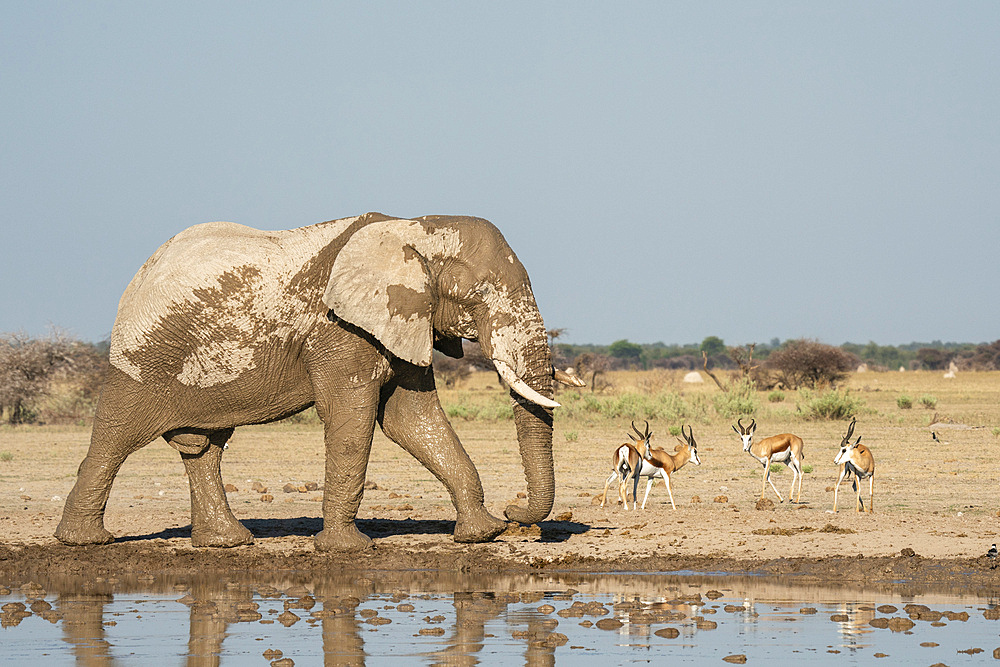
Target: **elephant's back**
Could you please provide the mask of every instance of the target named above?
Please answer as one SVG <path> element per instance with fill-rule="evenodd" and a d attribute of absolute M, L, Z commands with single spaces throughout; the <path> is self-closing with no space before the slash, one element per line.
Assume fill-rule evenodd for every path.
<path fill-rule="evenodd" d="M 304 304 L 289 286 L 326 244 L 349 226 L 353 218 L 285 231 L 264 231 L 231 222 L 202 223 L 184 230 L 163 244 L 139 269 L 120 299 L 111 339 L 111 360 L 114 365 L 138 380 L 144 365 L 164 355 L 188 358 L 202 356 L 247 358 L 259 342 L 273 336 L 286 337 L 289 321 L 294 321 Z"/>

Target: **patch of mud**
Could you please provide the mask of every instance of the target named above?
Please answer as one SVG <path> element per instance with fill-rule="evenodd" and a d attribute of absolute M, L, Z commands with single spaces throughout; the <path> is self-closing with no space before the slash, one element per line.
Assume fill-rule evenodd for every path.
<path fill-rule="evenodd" d="M 115 543 L 102 546 L 70 547 L 56 543 L 19 546 L 0 545 L 0 580 L 26 579 L 35 573 L 101 576 L 112 574 L 166 572 L 191 574 L 208 572 L 296 570 L 304 572 L 359 571 L 443 570 L 467 573 L 536 573 L 579 572 L 583 573 L 646 572 L 728 573 L 780 578 L 806 584 L 846 585 L 852 583 L 898 588 L 902 585 L 918 593 L 961 589 L 984 597 L 1000 597 L 1000 574 L 997 561 L 986 557 L 971 559 L 930 559 L 917 556 L 873 557 L 843 556 L 812 558 L 741 559 L 722 555 L 704 556 L 679 555 L 596 557 L 553 550 L 551 557 L 521 555 L 512 543 L 501 542 L 479 545 L 440 544 L 431 549 L 424 545 L 380 545 L 362 554 L 316 553 L 311 544 L 281 551 L 256 545 L 226 549 L 199 549 L 158 539 Z"/>

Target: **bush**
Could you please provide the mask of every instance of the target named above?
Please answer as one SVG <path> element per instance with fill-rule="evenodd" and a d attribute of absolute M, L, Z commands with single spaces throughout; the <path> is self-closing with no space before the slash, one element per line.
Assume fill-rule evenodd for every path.
<path fill-rule="evenodd" d="M 913 401 L 911 397 L 905 394 L 899 396 L 896 401 L 896 403 L 899 409 L 911 409 L 913 405 Z"/>
<path fill-rule="evenodd" d="M 729 384 L 727 390 L 713 396 L 713 405 L 718 415 L 726 419 L 753 414 L 757 411 L 759 405 L 753 381 L 746 377 L 742 377 Z"/>
<path fill-rule="evenodd" d="M 74 421 L 91 416 L 107 367 L 107 353 L 93 345 L 76 341 L 56 331 L 43 338 L 33 339 L 22 333 L 0 333 L 0 411 L 10 424 L 28 423 L 42 419 L 54 420 L 67 419 Z M 54 414 L 46 414 L 44 401 L 57 383 L 66 396 L 53 401 Z"/>
<path fill-rule="evenodd" d="M 804 389 L 800 394 L 801 403 L 797 407 L 806 417 L 814 419 L 842 420 L 855 416 L 864 406 L 864 401 L 850 395 L 849 391 L 842 392 L 835 390 L 829 390 L 820 394 Z"/>
<path fill-rule="evenodd" d="M 772 403 L 776 403 L 783 402 L 785 398 L 785 394 L 780 391 L 771 391 L 767 397 L 768 401 Z"/>
<path fill-rule="evenodd" d="M 937 400 L 934 396 L 930 395 L 921 396 L 919 400 L 922 406 L 927 409 L 932 409 L 936 408 L 937 404 Z"/>
<path fill-rule="evenodd" d="M 765 369 L 776 377 L 777 381 L 786 388 L 793 389 L 804 387 L 815 389 L 834 386 L 858 366 L 860 359 L 840 348 L 808 340 L 795 340 L 788 342 L 780 349 L 771 353 L 765 363 Z"/>
<path fill-rule="evenodd" d="M 569 391 L 559 395 L 561 406 L 558 414 L 564 419 L 594 417 L 635 420 L 643 419 L 648 420 L 660 419 L 675 422 L 683 420 L 693 421 L 704 420 L 707 414 L 707 406 L 703 399 L 696 397 L 690 402 L 686 401 L 682 395 L 672 391 L 663 391 L 653 394 L 629 392 L 614 396 Z"/>

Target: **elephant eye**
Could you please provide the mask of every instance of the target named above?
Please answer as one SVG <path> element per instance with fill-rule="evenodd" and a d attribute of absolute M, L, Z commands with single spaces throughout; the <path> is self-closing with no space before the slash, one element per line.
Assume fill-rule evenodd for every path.
<path fill-rule="evenodd" d="M 489 295 L 493 290 L 493 286 L 487 283 L 479 286 L 475 291 L 477 295 L 484 299 L 489 296 Z"/>

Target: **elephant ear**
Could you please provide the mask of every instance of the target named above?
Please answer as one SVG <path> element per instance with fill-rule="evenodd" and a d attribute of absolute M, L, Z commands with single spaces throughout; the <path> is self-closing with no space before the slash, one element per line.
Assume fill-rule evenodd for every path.
<path fill-rule="evenodd" d="M 420 223 L 410 220 L 386 220 L 371 223 L 355 232 L 335 258 L 323 300 L 337 317 L 370 333 L 393 355 L 419 366 L 430 366 L 432 359 L 433 333 L 431 320 L 434 304 L 434 292 L 428 267 L 429 253 L 442 249 L 439 234 L 425 229 Z"/>

